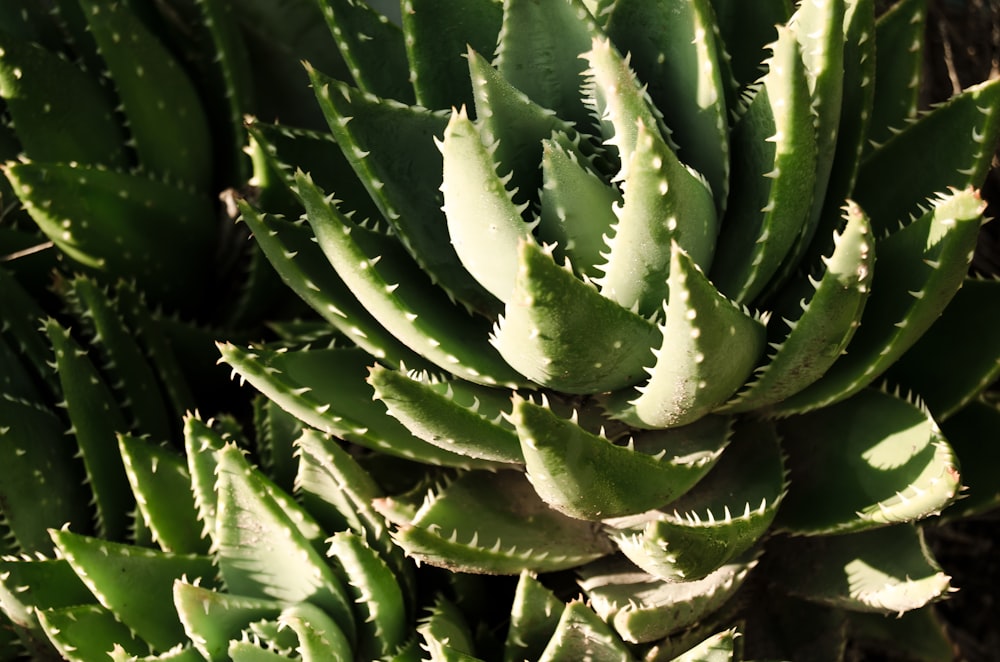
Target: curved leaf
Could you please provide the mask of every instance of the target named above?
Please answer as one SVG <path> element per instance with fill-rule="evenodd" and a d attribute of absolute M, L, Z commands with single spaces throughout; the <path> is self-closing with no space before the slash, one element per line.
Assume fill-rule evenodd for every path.
<path fill-rule="evenodd" d="M 757 562 L 728 564 L 699 580 L 683 582 L 669 582 L 640 571 L 624 560 L 613 557 L 582 567 L 580 584 L 597 614 L 610 623 L 626 641 L 634 643 L 650 642 L 679 633 L 706 619 L 736 593 Z"/>
<path fill-rule="evenodd" d="M 276 351 L 265 347 L 246 350 L 227 344 L 219 347 L 223 360 L 252 385 L 298 419 L 320 430 L 373 449 L 408 458 L 418 458 L 429 463 L 459 466 L 496 466 L 491 462 L 473 460 L 430 444 L 414 436 L 400 423 L 387 415 L 384 403 L 373 401 L 374 390 L 365 382 L 371 359 L 365 352 L 354 348 L 340 349 L 301 350 L 293 352 Z"/>
<path fill-rule="evenodd" d="M 786 489 L 782 453 L 773 427 L 763 423 L 742 421 L 736 425 L 732 440 L 712 470 L 694 487 L 665 508 L 613 523 L 619 529 L 613 536 L 620 549 L 635 564 L 652 575 L 669 582 L 688 582 L 703 578 L 746 552 L 765 536 L 778 511 Z"/>
<path fill-rule="evenodd" d="M 52 531 L 51 535 L 62 557 L 66 559 L 86 585 L 104 606 L 155 650 L 164 651 L 186 640 L 186 635 L 175 611 L 170 608 L 174 581 L 185 576 L 193 581 L 198 578 L 209 583 L 214 583 L 216 570 L 211 557 L 188 554 L 178 554 L 113 543 L 72 533 L 66 530 Z M 128 577 L 128 583 L 122 583 L 122 576 Z"/>
<path fill-rule="evenodd" d="M 375 390 L 375 396 L 385 404 L 388 413 L 402 423 L 416 436 L 427 442 L 472 458 L 515 464 L 524 463 L 515 430 L 504 420 L 510 409 L 509 392 L 484 388 L 457 380 L 431 380 L 405 374 L 376 365 L 371 368 L 368 381 Z"/>
<path fill-rule="evenodd" d="M 191 185 L 200 190 L 207 190 L 211 182 L 212 172 L 211 133 L 196 89 L 174 57 L 134 14 L 128 2 L 107 3 L 94 0 L 81 0 L 82 9 L 101 56 L 107 66 L 120 99 L 128 130 L 143 168 L 166 178 Z"/>
<path fill-rule="evenodd" d="M 349 638 L 354 640 L 355 620 L 344 586 L 311 542 L 304 537 L 292 519 L 307 519 L 306 511 L 288 512 L 270 493 L 235 446 L 229 445 L 217 452 L 218 471 L 216 524 L 213 538 L 217 551 L 219 571 L 228 588 L 235 593 L 251 597 L 268 598 L 292 602 L 310 601 L 324 608 L 335 620 Z"/>
<path fill-rule="evenodd" d="M 433 363 L 470 381 L 487 384 L 515 384 L 521 380 L 513 372 L 487 344 L 488 321 L 472 316 L 447 299 L 444 291 L 435 286 L 399 248 L 398 243 L 357 226 L 339 212 L 307 176 L 298 173 L 296 191 L 306 208 L 310 224 L 321 247 L 340 277 L 376 320 L 406 345 Z"/>
<path fill-rule="evenodd" d="M 764 351 L 766 339 L 765 323 L 722 295 L 683 251 L 674 242 L 672 249 L 669 283 L 671 298 L 666 310 L 666 318 L 660 329 L 663 340 L 658 350 L 654 350 L 655 364 L 648 369 L 649 381 L 632 392 L 616 394 L 610 400 L 612 415 L 636 427 L 659 428 L 679 426 L 695 421 L 713 410 L 733 395 L 748 378 Z"/>
<path fill-rule="evenodd" d="M 279 601 L 262 598 L 253 598 L 220 592 L 192 584 L 185 580 L 177 580 L 173 587 L 173 601 L 186 634 L 201 654 L 211 662 L 222 662 L 229 659 L 227 653 L 230 640 L 239 637 L 240 633 L 252 623 L 259 620 L 277 618 L 284 605 Z"/>
<path fill-rule="evenodd" d="M 422 562 L 463 572 L 495 574 L 517 574 L 524 570 L 547 571 L 571 568 L 609 553 L 611 546 L 594 523 L 569 518 L 551 509 L 540 499 L 522 474 L 509 471 L 495 473 L 473 472 L 465 474 L 438 493 L 431 493 L 410 522 L 402 525 L 394 535 L 396 542 L 411 556 Z"/>
<path fill-rule="evenodd" d="M 809 600 L 853 611 L 901 615 L 945 596 L 950 590 L 950 579 L 932 559 L 919 529 L 908 525 L 896 525 L 872 531 L 848 535 L 790 539 L 775 555 L 786 561 L 778 580 L 792 593 Z M 811 558 L 814 562 L 806 564 L 788 561 Z"/>
<path fill-rule="evenodd" d="M 522 400 L 515 400 L 513 415 L 525 460 L 527 475 L 539 496 L 553 508 L 572 517 L 588 520 L 598 520 L 634 514 L 663 506 L 688 490 L 710 470 L 728 440 L 728 420 L 712 419 L 686 429 L 679 429 L 655 435 L 648 434 L 626 446 L 617 446 L 601 436 L 589 433 L 571 420 L 562 419 L 545 407 Z"/>
<path fill-rule="evenodd" d="M 618 0 L 612 7 L 606 27 L 609 36 L 621 50 L 630 54 L 630 62 L 639 80 L 645 82 L 650 99 L 664 113 L 664 119 L 678 145 L 678 155 L 682 161 L 702 174 L 709 184 L 718 212 L 725 208 L 729 185 L 729 131 L 719 46 L 714 13 L 708 0 L 648 3 L 641 0 Z"/>
<path fill-rule="evenodd" d="M 956 457 L 926 409 L 884 392 L 868 389 L 848 400 L 811 413 L 782 420 L 778 426 L 788 458 L 790 488 L 776 523 L 780 528 L 794 533 L 814 535 L 861 530 L 898 522 L 912 521 L 938 512 L 955 498 L 960 484 Z"/>
<path fill-rule="evenodd" d="M 200 530 L 198 514 L 191 488 L 191 479 L 185 458 L 173 450 L 136 437 L 120 435 L 118 439 L 126 473 L 136 498 L 138 510 L 151 531 L 153 541 L 158 543 L 161 549 L 169 552 L 206 554 L 209 541 Z"/>
<path fill-rule="evenodd" d="M 652 349 L 659 339 L 659 331 L 653 323 L 623 308 L 600 294 L 595 287 L 578 279 L 569 268 L 558 266 L 549 251 L 531 242 L 522 242 L 519 252 L 519 264 L 514 294 L 497 328 L 494 343 L 507 363 L 538 384 L 569 393 L 595 393 L 627 387 L 641 380 Z"/>
<path fill-rule="evenodd" d="M 934 207 L 917 220 L 877 242 L 875 248 L 878 264 L 860 327 L 847 347 L 847 351 L 822 378 L 772 408 L 779 415 L 810 410 L 843 400 L 871 384 L 920 338 L 939 316 L 964 281 L 978 234 L 984 207 L 978 193 L 970 189 L 952 192 L 937 199 Z"/>
<path fill-rule="evenodd" d="M 733 165 L 728 213 L 720 230 L 712 275 L 713 281 L 722 293 L 741 303 L 750 303 L 762 292 L 770 280 L 780 269 L 809 223 L 815 184 L 817 151 L 816 134 L 805 67 L 794 33 L 788 27 L 779 27 L 777 41 L 772 45 L 773 55 L 766 63 L 769 67 L 747 109 L 734 126 L 732 136 Z"/>
<path fill-rule="evenodd" d="M 841 355 L 858 327 L 864 307 L 871 290 L 876 255 L 870 225 L 864 213 L 855 204 L 848 204 L 845 210 L 847 224 L 842 232 L 834 236 L 834 252 L 828 257 L 822 258 L 825 270 L 819 280 L 809 279 L 812 293 L 808 300 L 804 299 L 794 302 L 799 313 L 781 321 L 788 327 L 788 334 L 781 342 L 772 344 L 773 352 L 765 364 L 757 370 L 756 378 L 748 384 L 731 400 L 718 409 L 725 412 L 745 412 L 780 401 L 818 380 Z M 797 290 L 789 287 L 784 296 L 797 294 Z"/>
<path fill-rule="evenodd" d="M 442 140 L 438 144 L 443 158 L 443 178 L 441 187 L 444 197 L 444 209 L 451 243 L 468 273 L 500 301 L 510 302 L 517 272 L 517 247 L 521 241 L 531 240 L 531 226 L 520 217 L 524 206 L 515 204 L 512 192 L 506 188 L 506 179 L 498 174 L 494 154 L 483 141 L 479 131 L 463 109 L 453 111 Z"/>

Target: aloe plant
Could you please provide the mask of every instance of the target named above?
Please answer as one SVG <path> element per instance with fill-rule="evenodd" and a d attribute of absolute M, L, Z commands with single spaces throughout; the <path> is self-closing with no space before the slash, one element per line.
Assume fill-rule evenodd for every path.
<path fill-rule="evenodd" d="M 245 189 L 251 172 L 242 117 L 249 112 L 318 126 L 320 112 L 296 112 L 303 104 L 291 94 L 270 97 L 291 79 L 286 71 L 292 66 L 300 75 L 294 81 L 308 95 L 299 59 L 307 56 L 338 72 L 343 66 L 338 56 L 319 57 L 318 52 L 336 53 L 330 34 L 302 26 L 322 20 L 317 7 L 304 0 L 279 8 L 267 3 L 202 0 L 173 3 L 71 0 L 13 0 L 0 13 L 0 105 L 3 136 L 0 146 L 5 212 L 0 247 L 4 256 L 53 246 L 62 270 L 88 273 L 113 286 L 118 279 L 134 281 L 153 304 L 214 325 L 249 326 L 267 314 L 280 316 L 280 284 L 257 250 L 231 222 L 233 191 Z M 266 23 L 272 32 L 265 48 L 255 30 Z"/>
<path fill-rule="evenodd" d="M 78 660 L 489 659 L 519 660 L 838 659 L 850 638 L 910 642 L 921 659 L 946 659 L 950 649 L 932 606 L 954 588 L 923 542 L 924 523 L 985 511 L 1000 502 L 987 436 L 999 419 L 987 389 L 1000 373 L 1000 345 L 976 333 L 978 315 L 998 310 L 996 282 L 968 275 L 984 205 L 978 193 L 999 138 L 1000 82 L 981 83 L 926 113 L 916 108 L 924 0 L 904 0 L 876 19 L 872 0 L 766 0 L 751 11 L 729 0 L 405 0 L 395 23 L 368 4 L 349 0 L 261 3 L 250 0 L 178 2 L 168 21 L 153 3 L 54 2 L 56 23 L 30 1 L 0 11 L 0 91 L 15 125 L 1 132 L 8 177 L 34 221 L 70 259 L 104 277 L 103 255 L 126 258 L 109 272 L 183 304 L 203 280 L 174 280 L 193 258 L 174 227 L 146 260 L 109 246 L 149 241 L 130 224 L 134 191 L 163 188 L 153 207 L 173 223 L 186 200 L 205 210 L 198 247 L 209 246 L 219 182 L 240 189 L 239 212 L 262 254 L 320 321 L 275 322 L 276 341 L 219 343 L 223 363 L 258 390 L 251 421 L 201 419 L 170 345 L 171 319 L 150 315 L 134 287 L 59 276 L 55 316 L 4 271 L 0 439 L 6 555 L 0 561 L 0 598 L 9 653 Z M 191 25 L 211 46 L 187 53 L 196 75 L 178 99 L 224 120 L 223 167 L 185 156 L 197 131 L 132 118 L 128 111 L 164 113 L 148 102 L 149 80 L 113 37 L 117 20 L 184 53 Z M 82 104 L 57 140 L 31 89 Z M 62 221 L 106 234 L 81 248 L 58 232 Z M 44 71 L 37 88 L 22 87 L 21 58 Z M 16 219 L 16 250 L 32 244 L 24 217 Z M 233 129 L 249 108 L 260 112 L 241 135 Z M 501 605 L 489 613 L 474 604 L 485 595 Z M 109 67 L 114 90 L 90 73 Z M 89 207 L 69 207 L 75 185 Z M 127 123 L 105 113 L 121 101 Z"/>
<path fill-rule="evenodd" d="M 997 374 L 995 343 L 964 344 L 961 361 L 942 359 L 957 329 L 974 327 L 969 311 L 996 308 L 996 287 L 967 274 L 985 208 L 978 192 L 998 140 L 998 83 L 985 82 L 924 113 L 916 105 L 925 3 L 907 0 L 876 19 L 871 1 L 773 2 L 751 17 L 730 2 L 555 1 L 404 2 L 400 27 L 360 2 L 321 2 L 352 76 L 345 80 L 306 65 L 330 131 L 328 138 L 256 120 L 249 125 L 263 195 L 287 186 L 302 207 L 290 219 L 243 202 L 242 217 L 284 281 L 359 350 L 221 345 L 222 360 L 269 399 L 307 425 L 373 451 L 459 472 L 453 479 L 378 502 L 397 543 L 411 558 L 458 572 L 522 575 L 522 591 L 543 591 L 546 617 L 526 615 L 542 598 L 514 604 L 509 659 L 563 659 L 586 652 L 601 659 L 670 659 L 713 634 L 728 642 L 739 626 L 749 656 L 790 656 L 812 642 L 781 636 L 782 624 L 818 612 L 828 654 L 864 614 L 910 614 L 947 595 L 951 583 L 926 550 L 919 523 L 949 507 L 963 487 L 958 461 L 976 463 L 975 439 L 996 423 L 996 410 L 978 399 Z M 565 605 L 530 577 L 573 569 L 588 602 Z M 763 591 L 774 598 L 774 614 L 748 609 Z M 982 484 L 977 509 L 996 503 L 996 486 Z M 455 611 L 442 605 L 434 619 L 457 622 Z M 973 409 L 985 418 L 958 426 Z M 466 636 L 464 655 L 480 655 Z"/>

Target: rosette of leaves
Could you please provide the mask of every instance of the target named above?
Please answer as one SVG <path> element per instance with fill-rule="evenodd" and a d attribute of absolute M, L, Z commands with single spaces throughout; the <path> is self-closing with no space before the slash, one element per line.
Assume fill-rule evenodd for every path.
<path fill-rule="evenodd" d="M 986 454 L 976 442 L 998 419 L 979 397 L 998 372 L 996 341 L 967 342 L 973 310 L 997 310 L 997 284 L 967 276 L 985 206 L 978 193 L 997 143 L 1000 82 L 985 82 L 924 113 L 916 109 L 925 3 L 905 0 L 878 18 L 868 0 L 754 3 L 696 0 L 405 2 L 398 27 L 361 2 L 325 0 L 325 13 L 352 76 L 342 81 L 306 65 L 331 134 L 323 136 L 257 122 L 249 124 L 264 192 L 287 186 L 305 212 L 300 222 L 243 205 L 243 218 L 285 282 L 360 350 L 221 346 L 223 362 L 301 422 L 375 452 L 461 470 L 448 484 L 380 501 L 398 544 L 416 560 L 462 572 L 512 574 L 573 569 L 602 626 L 572 628 L 576 654 L 628 641 L 625 656 L 667 659 L 707 636 L 743 624 L 750 655 L 794 656 L 802 645 L 842 651 L 845 634 L 874 615 L 912 613 L 948 593 L 949 580 L 926 551 L 918 523 L 948 506 L 962 489 L 958 448 L 972 466 Z M 996 503 L 997 489 L 986 480 L 980 491 L 968 484 L 980 508 Z M 920 617 L 896 625 L 944 636 Z M 792 636 L 799 618 L 815 625 L 808 636 Z M 551 659 L 545 644 L 522 657 Z M 756 610 L 763 590 L 774 611 Z"/>
<path fill-rule="evenodd" d="M 512 626 L 515 641 L 542 641 L 523 657 L 553 659 L 564 653 L 665 659 L 741 623 L 751 654 L 787 656 L 816 640 L 832 652 L 871 615 L 915 612 L 948 592 L 949 581 L 926 552 L 917 522 L 948 507 L 963 485 L 958 465 L 977 466 L 983 431 L 994 429 L 998 412 L 979 397 L 998 372 L 996 342 L 966 342 L 972 311 L 997 310 L 996 284 L 966 276 L 984 208 L 978 193 L 997 141 L 998 83 L 979 84 L 926 113 L 916 109 L 924 3 L 905 0 L 879 18 L 866 0 L 768 1 L 748 15 L 734 2 L 616 0 L 405 2 L 397 27 L 362 2 L 321 2 L 350 74 L 337 80 L 316 67 L 306 68 L 331 132 L 325 135 L 257 122 L 250 126 L 262 195 L 288 188 L 305 211 L 305 223 L 241 207 L 257 242 L 287 283 L 358 349 L 221 348 L 225 363 L 302 423 L 376 452 L 460 470 L 454 479 L 378 501 L 399 547 L 422 562 L 464 572 L 516 574 L 576 570 L 591 607 L 546 608 L 537 639 Z M 458 640 L 458 615 L 442 607 L 427 628 L 442 627 L 440 656 Z M 996 488 L 966 479 L 974 509 L 996 504 Z M 808 619 L 822 635 L 796 640 L 796 618 Z M 770 610 L 749 610 L 765 590 Z M 897 625 L 928 630 L 923 616 Z"/>
<path fill-rule="evenodd" d="M 307 127 L 320 125 L 323 117 L 313 103 L 304 104 L 308 80 L 299 63 L 305 56 L 335 71 L 345 70 L 317 6 L 308 0 L 274 3 L 187 0 L 182 2 L 58 0 L 11 0 L 0 12 L 0 150 L 4 212 L 0 250 L 4 256 L 53 245 L 65 270 L 89 273 L 112 285 L 119 279 L 135 281 L 152 303 L 204 320 L 233 325 L 258 322 L 263 314 L 280 315 L 281 287 L 265 259 L 231 222 L 233 191 L 245 189 L 251 172 L 242 117 L 251 112 Z M 260 32 L 262 25 L 269 26 L 266 42 Z M 285 86 L 299 87 L 294 95 Z"/>
<path fill-rule="evenodd" d="M 167 335 L 135 289 L 124 284 L 112 291 L 84 276 L 57 281 L 58 311 L 42 304 L 6 268 L 0 271 L 0 317 L 3 321 L 0 343 L 2 378 L 0 385 L 0 448 L 3 459 L 0 475 L 0 510 L 4 555 L 52 555 L 52 544 L 46 529 L 68 526 L 75 532 L 114 541 L 149 542 L 151 532 L 135 515 L 136 501 L 131 492 L 115 436 L 132 433 L 175 445 L 181 439 L 180 420 L 184 412 L 194 407 L 195 401 Z M 2 604 L 24 649 L 41 660 L 49 649 L 44 638 L 35 635 L 6 591 Z M 59 595 L 62 589 L 57 575 L 45 589 Z"/>
<path fill-rule="evenodd" d="M 235 419 L 225 417 L 209 424 L 189 414 L 196 404 L 160 323 L 131 286 L 109 290 L 84 275 L 56 283 L 62 310 L 53 317 L 6 271 L 0 269 L 0 354 L 3 379 L 0 400 L 0 603 L 4 636 L 0 660 L 202 659 L 374 659 L 398 653 L 397 659 L 417 659 L 413 571 L 369 502 L 381 493 L 372 479 L 344 450 L 261 399 L 256 411 L 254 452 L 269 479 L 235 445 L 244 435 Z M 294 491 L 309 511 L 289 495 Z M 281 565 L 292 572 L 274 574 Z"/>
<path fill-rule="evenodd" d="M 412 567 L 389 537 L 384 522 L 369 504 L 380 493 L 371 477 L 332 439 L 294 425 L 261 427 L 269 439 L 295 449 L 295 491 L 309 510 L 253 465 L 232 439 L 240 432 L 230 421 L 204 422 L 193 416 L 185 420 L 184 451 L 123 433 L 113 440 L 129 495 L 136 506 L 136 525 L 143 532 L 116 543 L 104 535 L 85 534 L 78 521 L 44 531 L 31 555 L 2 557 L 2 594 L 4 610 L 32 647 L 33 659 L 100 660 L 284 660 L 420 659 L 416 630 L 410 623 L 414 612 Z"/>

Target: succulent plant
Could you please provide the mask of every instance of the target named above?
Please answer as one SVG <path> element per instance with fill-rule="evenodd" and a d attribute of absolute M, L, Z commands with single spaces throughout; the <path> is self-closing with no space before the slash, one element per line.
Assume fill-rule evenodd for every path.
<path fill-rule="evenodd" d="M 119 2 L 18 0 L 0 7 L 0 91 L 11 126 L 0 126 L 7 178 L 32 218 L 7 214 L 3 252 L 31 249 L 35 223 L 86 276 L 56 275 L 54 314 L 37 282 L 0 271 L 0 476 L 5 554 L 0 561 L 0 659 L 143 660 L 502 660 L 839 659 L 848 640 L 885 640 L 921 659 L 951 659 L 933 604 L 954 589 L 922 537 L 925 523 L 982 512 L 1000 502 L 989 438 L 1000 416 L 988 389 L 1000 373 L 1000 342 L 980 333 L 1000 310 L 997 283 L 968 272 L 985 206 L 978 193 L 1000 137 L 1000 82 L 984 82 L 925 112 L 916 108 L 926 0 L 902 0 L 877 19 L 872 0 L 665 0 L 404 0 L 389 21 L 385 2 L 346 0 Z M 272 268 L 319 318 L 272 324 L 272 340 L 220 342 L 221 361 L 257 390 L 252 421 L 195 415 L 189 367 L 176 359 L 187 335 L 144 305 L 144 297 L 183 309 L 208 279 L 223 186 Z M 165 221 L 160 239 L 134 223 L 146 206 Z M 11 262 L 18 272 L 51 268 L 46 254 Z M 245 294 L 232 322 L 261 305 Z M 187 200 L 199 221 L 178 233 Z M 158 46 L 152 57 L 118 34 Z M 167 85 L 178 98 L 149 103 Z"/>
<path fill-rule="evenodd" d="M 709 636 L 739 626 L 749 655 L 792 656 L 809 644 L 839 651 L 848 628 L 888 628 L 864 615 L 916 612 L 950 591 L 949 579 L 928 554 L 918 523 L 950 506 L 963 487 L 958 461 L 976 463 L 978 439 L 996 424 L 996 409 L 979 398 L 998 373 L 995 342 L 954 343 L 957 329 L 975 329 L 970 310 L 996 309 L 996 283 L 967 275 L 985 207 L 978 193 L 997 142 L 1000 83 L 985 82 L 924 113 L 916 108 L 925 3 L 905 0 L 878 18 L 867 0 L 764 4 L 748 14 L 736 2 L 697 0 L 404 2 L 398 27 L 361 2 L 322 2 L 352 78 L 342 81 L 306 65 L 331 133 L 327 137 L 261 121 L 250 122 L 262 199 L 285 183 L 305 212 L 301 222 L 242 203 L 243 220 L 286 283 L 359 350 L 221 345 L 222 360 L 273 402 L 306 424 L 351 443 L 427 465 L 428 475 L 449 477 L 378 502 L 408 556 L 461 573 L 576 573 L 586 602 L 565 607 L 575 651 L 609 659 L 668 659 Z M 523 639 L 540 643 L 515 659 L 551 659 L 555 617 L 549 608 Z M 824 636 L 798 639 L 781 634 L 803 613 Z M 996 503 L 996 485 L 966 483 L 979 509 Z M 897 627 L 927 629 L 924 615 L 900 621 Z M 773 610 L 756 609 L 762 591 Z"/>
<path fill-rule="evenodd" d="M 272 3 L 193 0 L 174 3 L 72 0 L 11 0 L 0 12 L 0 156 L 4 177 L 0 187 L 6 209 L 0 225 L 0 250 L 4 256 L 53 246 L 64 271 L 88 273 L 113 286 L 119 279 L 134 281 L 151 303 L 215 325 L 249 326 L 265 315 L 279 316 L 281 285 L 252 243 L 231 222 L 233 191 L 246 187 L 251 165 L 244 151 L 248 139 L 242 124 L 246 112 L 314 126 L 323 120 L 318 110 L 300 113 L 301 97 L 310 94 L 298 60 L 307 56 L 338 72 L 342 68 L 334 46 L 311 0 L 285 3 L 281 8 Z M 295 95 L 269 96 L 290 82 L 302 89 Z M 262 23 L 272 30 L 265 47 L 258 32 Z"/>

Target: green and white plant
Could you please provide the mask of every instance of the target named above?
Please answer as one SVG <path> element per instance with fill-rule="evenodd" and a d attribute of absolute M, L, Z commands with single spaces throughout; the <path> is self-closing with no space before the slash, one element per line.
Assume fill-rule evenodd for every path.
<path fill-rule="evenodd" d="M 4 302 L 3 356 L 24 369 L 4 384 L 4 406 L 43 421 L 45 445 L 28 445 L 31 429 L 4 426 L 0 439 L 16 501 L 2 506 L 12 540 L 0 571 L 0 602 L 23 649 L 80 660 L 483 659 L 525 660 L 840 659 L 849 640 L 887 640 L 921 659 L 949 659 L 946 637 L 931 607 L 953 588 L 922 539 L 924 522 L 982 512 L 1000 501 L 989 442 L 1000 416 L 986 392 L 1000 372 L 1000 342 L 980 333 L 1000 312 L 997 283 L 968 273 L 985 207 L 978 193 L 1000 137 L 1000 82 L 984 82 L 925 112 L 916 110 L 926 1 L 902 0 L 877 19 L 872 0 L 766 0 L 750 6 L 733 0 L 403 0 L 398 25 L 359 0 L 303 0 L 269 15 L 270 2 L 177 2 L 174 29 L 190 9 L 224 74 L 229 123 L 250 107 L 262 112 L 246 122 L 252 176 L 238 206 L 260 252 L 321 322 L 275 323 L 278 341 L 219 344 L 223 363 L 258 390 L 251 443 L 235 421 L 186 415 L 183 432 L 146 422 L 132 398 L 156 383 L 148 403 L 176 416 L 193 405 L 173 392 L 169 355 L 142 345 L 158 333 L 131 288 L 107 290 L 87 278 L 66 279 L 57 290 L 86 334 L 83 348 L 53 319 L 41 337 L 32 325 L 45 316 L 26 293 Z M 74 170 L 77 157 L 34 157 L 7 166 L 8 178 L 44 232 L 55 215 L 74 223 L 131 215 L 77 216 L 65 190 L 52 200 L 70 210 L 53 215 L 23 173 Z M 82 167 L 102 177 L 184 184 L 179 169 L 139 163 Z M 55 2 L 103 16 L 155 10 L 144 2 L 98 4 Z M 63 399 L 82 462 L 57 445 L 64 415 L 40 404 Z M 12 116 L 20 64 L 3 54 L 0 73 Z M 323 19 L 340 53 L 333 57 L 312 38 Z M 471 607 L 483 595 L 502 595 L 499 618 Z M 7 41 L 58 68 L 68 64 L 4 35 Z M 258 98 L 244 105 L 232 94 L 252 79 Z M 112 243 L 111 235 L 87 248 L 98 262 Z M 260 33 L 260 16 L 274 18 L 275 43 Z M 191 137 L 180 132 L 167 145 L 183 153 Z M 183 438 L 185 452 L 158 443 Z"/>
<path fill-rule="evenodd" d="M 950 329 L 974 326 L 962 308 L 996 309 L 995 284 L 967 276 L 985 206 L 977 195 L 998 139 L 996 82 L 977 85 L 929 112 L 918 113 L 916 101 L 925 4 L 904 1 L 876 20 L 871 2 L 774 2 L 748 13 L 730 2 L 522 2 L 428 3 L 404 2 L 400 29 L 360 3 L 326 2 L 326 13 L 354 80 L 337 80 L 310 68 L 311 81 L 336 143 L 355 177 L 315 160 L 297 162 L 293 150 L 321 139 L 255 121 L 250 127 L 267 187 L 283 180 L 303 205 L 305 222 L 268 215 L 244 203 L 242 217 L 282 278 L 359 349 L 298 350 L 223 345 L 222 359 L 266 396 L 305 423 L 371 450 L 460 471 L 446 482 L 381 504 L 397 544 L 419 561 L 462 572 L 511 574 L 575 569 L 589 605 L 611 629 L 621 655 L 668 659 L 684 642 L 743 623 L 752 655 L 794 655 L 796 642 L 774 643 L 772 623 L 740 602 L 760 590 L 797 600 L 821 604 L 835 633 L 856 613 L 906 614 L 948 594 L 950 581 L 929 556 L 916 523 L 948 507 L 962 487 L 957 453 L 991 428 L 939 427 L 965 408 L 996 418 L 977 398 L 998 373 L 995 343 L 978 344 L 975 359 L 944 363 Z M 947 365 L 948 387 L 931 377 L 934 365 Z M 604 636 L 574 630 L 589 647 Z M 995 489 L 985 485 L 981 504 L 995 501 Z"/>

